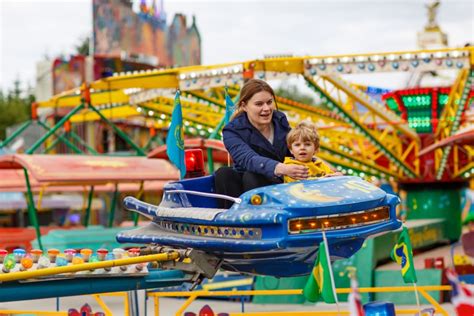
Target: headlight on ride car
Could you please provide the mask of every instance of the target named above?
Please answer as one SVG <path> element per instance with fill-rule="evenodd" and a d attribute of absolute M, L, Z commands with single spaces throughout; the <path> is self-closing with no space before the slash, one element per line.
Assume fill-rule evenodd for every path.
<path fill-rule="evenodd" d="M 258 194 L 253 194 L 255 195 L 252 195 L 250 199 L 250 203 L 253 205 L 261 205 L 263 201 L 263 200 L 262 196 Z"/>
<path fill-rule="evenodd" d="M 290 234 L 307 233 L 323 230 L 332 230 L 369 225 L 388 220 L 390 217 L 390 206 L 384 206 L 373 209 L 350 213 L 339 214 L 327 216 L 323 216 L 299 218 L 289 220 L 288 225 L 288 230 Z"/>

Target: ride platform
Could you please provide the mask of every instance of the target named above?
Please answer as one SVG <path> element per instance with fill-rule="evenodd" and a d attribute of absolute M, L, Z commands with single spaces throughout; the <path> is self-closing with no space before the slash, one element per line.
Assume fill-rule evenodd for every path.
<path fill-rule="evenodd" d="M 392 248 L 397 242 L 401 231 L 395 231 L 367 238 L 359 251 L 354 255 L 347 259 L 343 259 L 333 262 L 333 269 L 336 287 L 339 288 L 350 287 L 350 274 L 355 271 L 360 287 L 385 286 L 389 286 L 406 285 L 397 281 L 403 282 L 399 267 L 390 270 L 376 267 L 391 261 L 390 254 Z M 414 252 L 434 247 L 444 240 L 448 240 L 446 230 L 444 219 L 426 219 L 422 220 L 408 220 L 404 224 L 408 229 Z M 255 290 L 286 289 L 297 289 L 303 287 L 305 282 L 298 277 L 294 278 L 281 278 L 265 277 L 257 276 L 255 284 Z M 432 268 L 433 272 L 417 271 L 419 274 L 419 279 L 425 279 L 419 285 L 426 285 L 441 284 L 441 270 Z M 257 296 L 253 299 L 263 303 L 277 303 L 281 302 L 281 298 L 274 296 L 259 297 Z M 347 294 L 338 294 L 339 301 L 347 301 Z M 364 302 L 369 302 L 369 293 L 361 294 Z M 290 303 L 304 303 L 299 299 L 295 299 L 287 302 Z M 402 300 L 401 303 L 411 304 L 414 302 Z M 384 298 L 374 297 L 370 299 L 384 300 Z M 439 293 L 433 297 L 439 299 Z M 411 299 L 411 294 L 406 295 Z M 384 293 L 377 294 L 383 296 Z"/>

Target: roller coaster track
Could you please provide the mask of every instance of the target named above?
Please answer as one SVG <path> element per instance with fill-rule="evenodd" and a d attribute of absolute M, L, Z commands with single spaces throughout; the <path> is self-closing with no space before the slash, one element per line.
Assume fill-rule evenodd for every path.
<path fill-rule="evenodd" d="M 399 119 L 396 115 L 391 113 L 385 108 L 374 101 L 370 101 L 355 89 L 340 78 L 328 77 L 318 77 L 314 79 L 308 76 L 304 76 L 306 80 L 319 96 L 323 102 L 331 108 L 356 130 L 358 133 L 362 134 L 381 152 L 397 167 L 403 170 L 405 176 L 416 178 L 419 174 L 417 166 L 413 166 L 405 159 L 409 157 L 410 153 L 415 154 L 418 150 L 418 135 L 407 126 L 398 124 L 394 125 L 388 124 L 382 130 L 376 122 L 387 122 L 398 121 Z M 390 143 L 385 140 L 388 135 L 396 135 L 397 132 L 401 135 L 411 140 L 408 145 L 402 143 L 402 137 L 391 137 L 392 142 Z M 360 113 L 361 106 L 367 111 Z M 356 101 L 360 106 L 355 105 Z"/>
<path fill-rule="evenodd" d="M 462 69 L 460 72 L 450 92 L 447 103 L 440 117 L 440 122 L 436 131 L 435 137 L 438 141 L 445 138 L 453 135 L 458 130 L 461 120 L 462 113 L 468 106 L 467 102 L 469 102 L 468 95 L 471 89 L 471 85 L 474 77 L 474 69 Z M 442 149 L 436 150 L 435 155 L 436 179 L 440 181 L 446 169 L 448 157 L 451 151 L 453 146 L 449 145 Z"/>
<path fill-rule="evenodd" d="M 439 122 L 445 122 L 444 129 L 439 126 L 436 136 L 438 141 L 455 133 L 462 121 L 460 114 L 466 107 L 466 97 L 471 85 L 474 48 L 463 48 L 326 56 L 279 57 L 207 66 L 193 66 L 162 70 L 151 70 L 128 73 L 122 73 L 90 83 L 91 102 L 104 116 L 113 120 L 129 120 L 162 129 L 167 128 L 172 110 L 174 93 L 178 87 L 181 91 L 185 134 L 207 136 L 219 125 L 225 110 L 224 87 L 228 87 L 229 94 L 235 97 L 246 79 L 253 78 L 268 80 L 303 77 L 318 96 L 332 111 L 323 110 L 315 105 L 298 102 L 277 96 L 278 107 L 286 113 L 291 126 L 302 120 L 308 119 L 316 123 L 321 135 L 321 155 L 336 165 L 356 170 L 363 173 L 403 179 L 415 179 L 420 177 L 418 153 L 420 149 L 419 137 L 404 120 L 355 86 L 340 77 L 349 74 L 391 72 L 436 71 L 444 69 L 456 69 L 460 74 L 453 88 L 447 105 Z M 37 103 L 39 107 L 55 108 L 76 106 L 81 103 L 81 94 L 78 88 L 54 96 L 49 100 Z M 435 163 L 439 179 L 446 170 L 446 160 L 460 151 L 467 152 L 472 158 L 472 149 L 455 145 L 453 148 L 437 149 L 435 153 Z M 73 123 L 99 119 L 98 114 L 90 112 L 87 108 L 70 118 Z M 473 166 L 455 165 L 447 174 L 458 177 L 469 173 Z"/>

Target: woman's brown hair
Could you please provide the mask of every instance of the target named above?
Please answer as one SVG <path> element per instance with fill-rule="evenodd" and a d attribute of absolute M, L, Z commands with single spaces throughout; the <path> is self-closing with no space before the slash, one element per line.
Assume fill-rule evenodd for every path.
<path fill-rule="evenodd" d="M 262 80 L 256 79 L 250 79 L 245 83 L 240 92 L 239 100 L 237 104 L 236 103 L 236 108 L 232 116 L 231 115 L 231 120 L 238 116 L 243 112 L 243 108 L 248 101 L 257 93 L 265 91 L 271 94 L 274 100 L 276 110 L 278 110 L 278 107 L 275 94 L 271 86 L 266 82 Z"/>

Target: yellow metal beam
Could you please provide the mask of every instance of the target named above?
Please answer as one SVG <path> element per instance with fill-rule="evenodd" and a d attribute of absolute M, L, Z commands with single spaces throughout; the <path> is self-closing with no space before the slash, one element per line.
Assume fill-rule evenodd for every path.
<path fill-rule="evenodd" d="M 322 147 L 320 152 L 318 153 L 318 157 L 322 158 L 330 163 L 343 166 L 350 169 L 359 170 L 363 172 L 368 175 L 377 175 L 382 174 L 388 177 L 393 177 L 398 179 L 399 175 L 395 172 L 393 170 L 387 169 L 376 164 L 373 161 L 369 164 L 367 160 L 363 160 L 357 157 L 352 156 L 349 154 L 332 148 L 329 150 L 324 147 Z"/>
<path fill-rule="evenodd" d="M 114 91 L 105 91 L 101 92 L 91 93 L 91 101 L 92 105 L 115 104 L 129 103 L 129 96 L 122 90 L 116 90 Z M 54 97 L 47 101 L 42 102 L 38 102 L 38 106 L 46 108 L 57 107 L 73 107 L 78 106 L 81 102 L 81 98 L 82 98 L 80 94 L 76 94 L 74 95 L 70 95 Z"/>
<path fill-rule="evenodd" d="M 455 121 L 461 119 L 456 117 L 456 114 L 460 106 L 465 106 L 460 104 L 460 100 L 465 90 L 465 87 L 469 77 L 470 69 L 461 69 L 451 89 L 448 97 L 448 101 L 443 110 L 439 118 L 439 123 L 436 130 L 435 137 L 438 141 L 450 136 L 454 133 L 453 126 Z"/>
<path fill-rule="evenodd" d="M 150 70 L 132 73 L 121 74 L 95 81 L 90 84 L 91 89 L 99 90 L 115 90 L 132 88 L 151 89 L 176 89 L 180 86 L 181 76 L 186 76 L 193 73 L 200 73 L 208 79 L 227 76 L 227 73 L 221 74 L 215 71 L 218 69 L 232 68 L 238 66 L 244 71 L 254 70 L 255 71 L 285 73 L 304 74 L 304 63 L 316 59 L 321 59 L 333 60 L 341 62 L 355 58 L 378 58 L 382 60 L 389 60 L 394 56 L 400 55 L 407 56 L 420 56 L 424 54 L 428 56 L 432 55 L 439 59 L 453 58 L 446 55 L 446 53 L 459 55 L 467 54 L 470 64 L 474 66 L 474 48 L 470 47 L 463 48 L 452 48 L 429 50 L 423 50 L 354 54 L 313 56 L 297 57 L 267 58 L 260 60 L 254 60 L 232 63 L 202 66 L 193 66 L 162 70 Z M 73 89 L 64 92 L 53 97 L 48 102 L 41 102 L 45 105 L 55 105 L 54 100 L 66 96 L 75 96 L 77 89 Z M 220 86 L 224 86 L 226 84 L 223 80 Z"/>
<path fill-rule="evenodd" d="M 407 123 L 403 124 L 399 124 L 399 120 L 398 116 L 382 104 L 377 102 L 361 91 L 356 89 L 340 77 L 331 76 L 324 78 L 332 83 L 335 87 L 339 89 L 338 92 L 344 92 L 347 98 L 359 103 L 367 109 L 372 114 L 374 119 L 370 123 L 377 124 L 377 118 L 392 128 L 400 132 L 401 134 L 419 142 L 420 140 L 416 131 L 409 127 Z M 368 122 L 365 120 L 361 120 L 361 122 Z M 392 123 L 397 122 L 397 125 Z"/>
<path fill-rule="evenodd" d="M 361 120 L 361 115 L 356 107 L 353 107 L 350 100 L 354 100 L 363 105 L 369 104 L 366 97 L 362 97 L 362 92 L 354 92 L 352 87 L 339 78 L 331 77 L 318 77 L 304 76 L 308 83 L 313 86 L 317 93 L 320 94 L 320 98 L 335 109 L 338 113 L 348 123 L 352 125 L 354 130 L 361 134 L 389 159 L 395 168 L 403 171 L 404 177 L 416 177 L 420 174 L 412 160 L 402 160 L 399 158 L 403 155 L 402 149 L 409 146 L 411 144 L 403 144 L 404 138 L 400 137 L 401 134 L 409 137 L 411 142 L 416 142 L 415 146 L 411 146 L 414 156 L 417 157 L 418 147 L 418 136 L 403 132 L 392 123 L 394 120 L 399 121 L 398 116 L 394 115 L 380 115 L 383 111 L 383 106 L 374 104 L 365 108 L 373 114 L 367 118 L 371 117 L 375 120 L 369 122 Z M 392 142 L 387 142 L 386 135 L 390 135 Z M 386 123 L 386 125 L 381 125 L 381 123 Z"/>
<path fill-rule="evenodd" d="M 194 109 L 188 111 L 183 107 L 182 115 L 184 121 L 188 121 L 206 126 L 213 128 L 216 127 L 219 122 L 222 118 L 223 114 L 216 113 L 207 111 L 204 109 L 199 111 Z M 173 109 L 172 105 L 150 102 L 146 102 L 140 105 L 148 109 L 153 110 L 159 113 L 163 113 L 171 116 Z"/>
<path fill-rule="evenodd" d="M 159 306 L 156 299 L 162 297 L 189 297 L 181 307 L 176 315 L 182 315 L 182 312 L 198 297 L 221 296 L 235 296 L 274 295 L 302 295 L 302 289 L 292 289 L 290 290 L 242 290 L 220 291 L 198 291 L 186 292 L 182 291 L 176 292 L 147 292 L 147 297 L 153 297 L 155 301 L 155 307 Z M 433 286 L 419 286 L 416 288 L 435 308 L 435 313 L 440 313 L 447 316 L 447 311 L 439 304 L 434 304 L 433 299 L 427 291 L 448 291 L 452 290 L 451 286 L 444 286 L 437 285 Z M 337 315 L 339 311 L 321 311 L 317 312 L 311 311 L 298 312 L 292 311 L 290 312 L 262 312 L 239 314 L 241 313 L 234 313 L 230 315 L 318 315 Z M 414 287 L 410 286 L 399 286 L 397 287 L 366 287 L 358 289 L 360 293 L 377 293 L 400 292 L 414 292 Z M 408 314 L 412 315 L 419 311 L 414 309 L 397 309 L 397 314 Z M 349 294 L 353 290 L 350 288 L 336 288 L 336 293 L 341 294 Z M 341 311 L 340 314 L 348 315 L 349 311 Z M 155 309 L 155 315 L 159 315 L 159 310 Z"/>
<path fill-rule="evenodd" d="M 113 314 L 112 312 L 102 299 L 99 294 L 94 294 L 93 297 L 97 302 L 103 311 L 106 316 L 112 316 Z"/>
<path fill-rule="evenodd" d="M 0 310 L 1 314 L 0 315 L 27 315 L 48 316 L 65 316 L 69 315 L 69 313 L 65 311 L 50 311 L 30 310 L 12 310 L 2 309 Z"/>
<path fill-rule="evenodd" d="M 112 107 L 114 108 L 98 109 L 106 118 L 111 120 L 116 119 L 125 119 L 130 117 L 141 116 L 142 114 L 138 112 L 136 107 L 128 105 L 122 105 L 124 106 Z M 98 121 L 102 119 L 98 115 L 95 111 L 85 109 L 76 114 L 71 117 L 70 121 L 73 123 L 87 122 L 94 121 Z"/>
<path fill-rule="evenodd" d="M 470 171 L 470 177 L 474 177 L 474 162 L 470 162 L 465 166 L 459 169 L 459 170 L 457 173 L 453 174 L 452 178 L 458 178 L 462 177 L 465 172 Z"/>
<path fill-rule="evenodd" d="M 448 97 L 448 101 L 440 116 L 440 122 L 435 133 L 435 139 L 439 141 L 452 135 L 458 130 L 463 110 L 465 105 L 468 100 L 467 96 L 470 90 L 471 77 L 472 77 L 471 69 L 462 69 L 459 73 L 457 79 L 452 87 Z M 452 145 L 449 145 L 442 149 L 442 155 L 435 155 L 435 158 L 441 159 L 439 161 L 435 161 L 436 171 L 436 179 L 439 180 L 442 178 L 446 168 L 449 164 L 447 162 L 450 153 L 452 149 Z"/>
<path fill-rule="evenodd" d="M 223 99 L 215 98 L 208 95 L 205 92 L 201 91 L 187 91 L 187 94 L 190 96 L 203 100 L 216 105 L 219 106 L 224 109 L 225 107 L 225 100 Z"/>
<path fill-rule="evenodd" d="M 90 84 L 90 88 L 97 90 L 114 90 L 131 88 L 154 89 L 177 89 L 179 86 L 179 81 L 177 77 L 178 71 L 176 70 L 154 70 L 149 72 L 134 74 L 128 74 L 101 79 Z"/>
<path fill-rule="evenodd" d="M 252 62 L 248 62 L 249 68 L 250 68 L 252 64 L 255 71 L 263 71 L 267 72 L 269 71 L 273 72 L 292 73 L 301 74 L 304 70 L 304 57 L 283 57 L 281 58 L 267 58 L 263 60 L 257 60 Z"/>
<path fill-rule="evenodd" d="M 179 258 L 179 252 L 171 252 L 169 253 L 157 254 L 120 259 L 103 261 L 90 263 L 84 263 L 75 265 L 40 269 L 32 271 L 23 271 L 10 273 L 6 274 L 6 273 L 0 275 L 0 282 L 4 282 L 29 279 L 65 273 L 70 273 L 112 267 L 140 263 L 156 261 L 170 261 Z"/>

